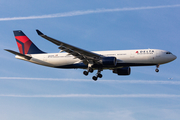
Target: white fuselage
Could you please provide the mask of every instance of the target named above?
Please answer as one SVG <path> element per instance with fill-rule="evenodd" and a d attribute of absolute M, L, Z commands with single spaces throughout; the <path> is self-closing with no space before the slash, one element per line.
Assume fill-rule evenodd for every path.
<path fill-rule="evenodd" d="M 170 62 L 177 58 L 176 57 L 176 56 L 169 52 L 164 50 L 154 49 L 141 49 L 137 50 L 125 50 L 107 51 L 92 51 L 92 52 L 108 57 L 116 57 L 117 59 L 117 65 L 115 68 L 126 66 L 135 66 L 158 65 Z M 71 55 L 68 55 L 68 53 L 47 53 L 43 54 L 29 54 L 32 58 L 31 60 L 27 60 L 19 56 L 16 56 L 16 58 L 28 61 L 34 63 L 42 65 L 51 67 L 66 68 L 82 68 L 86 69 L 87 67 L 87 65 L 83 64 L 82 60 L 81 60 L 77 58 L 73 58 L 75 57 Z"/>

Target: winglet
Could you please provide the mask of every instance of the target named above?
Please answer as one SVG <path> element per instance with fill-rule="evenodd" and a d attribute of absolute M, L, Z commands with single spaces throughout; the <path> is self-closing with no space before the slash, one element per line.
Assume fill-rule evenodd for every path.
<path fill-rule="evenodd" d="M 38 35 L 42 36 L 43 35 L 44 35 L 42 32 L 37 29 L 36 31 Z"/>

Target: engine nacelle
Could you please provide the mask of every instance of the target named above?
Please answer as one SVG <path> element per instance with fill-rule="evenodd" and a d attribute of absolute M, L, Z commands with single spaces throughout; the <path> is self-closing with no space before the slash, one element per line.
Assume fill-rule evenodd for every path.
<path fill-rule="evenodd" d="M 101 61 L 100 59 L 100 63 L 104 66 L 116 66 L 117 62 L 117 61 L 116 57 L 104 57 L 104 59 L 103 57 Z"/>
<path fill-rule="evenodd" d="M 129 67 L 125 67 L 123 68 L 115 69 L 114 68 L 113 73 L 120 75 L 130 75 L 131 71 L 131 68 Z"/>

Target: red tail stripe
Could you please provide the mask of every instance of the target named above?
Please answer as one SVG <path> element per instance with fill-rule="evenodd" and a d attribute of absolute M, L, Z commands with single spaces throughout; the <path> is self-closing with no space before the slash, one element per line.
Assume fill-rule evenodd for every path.
<path fill-rule="evenodd" d="M 32 41 L 26 36 L 16 36 L 14 37 L 18 40 L 17 43 L 20 53 L 22 53 L 22 55 L 24 50 L 24 52 L 24 54 L 29 54 L 28 53 L 28 52 L 32 43 Z M 18 43 L 19 40 L 22 44 Z M 23 51 L 23 47 L 24 49 Z"/>
<path fill-rule="evenodd" d="M 15 38 L 24 43 L 30 40 L 27 36 L 15 36 Z"/>
<path fill-rule="evenodd" d="M 28 52 L 32 43 L 31 41 L 28 41 L 24 43 L 24 50 L 25 54 L 28 54 Z"/>

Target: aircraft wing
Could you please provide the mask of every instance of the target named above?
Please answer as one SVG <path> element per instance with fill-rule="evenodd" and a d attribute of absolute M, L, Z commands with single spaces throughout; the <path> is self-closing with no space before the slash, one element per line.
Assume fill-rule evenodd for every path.
<path fill-rule="evenodd" d="M 70 54 L 68 55 L 72 55 L 76 58 L 80 58 L 79 59 L 84 61 L 84 60 L 88 62 L 91 60 L 96 61 L 97 61 L 103 56 L 99 54 L 98 54 L 88 51 L 84 50 L 74 46 L 68 44 L 52 38 L 48 36 L 43 34 L 43 33 L 38 30 L 36 30 L 39 36 L 40 36 L 57 45 L 61 47 L 58 48 L 62 50 L 60 51 L 64 51 L 68 53 Z"/>

